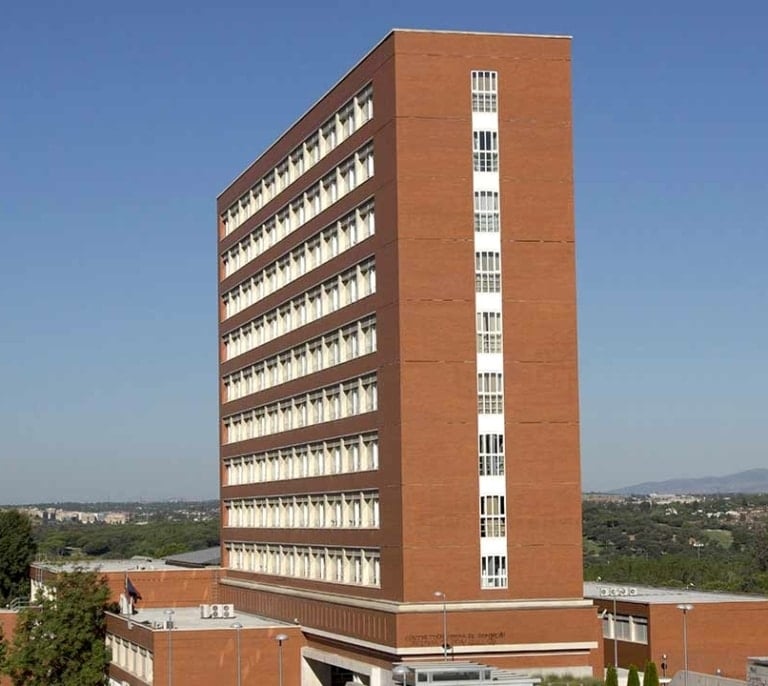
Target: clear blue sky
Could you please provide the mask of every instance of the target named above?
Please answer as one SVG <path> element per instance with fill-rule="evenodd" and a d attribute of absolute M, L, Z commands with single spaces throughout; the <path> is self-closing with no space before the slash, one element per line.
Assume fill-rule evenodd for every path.
<path fill-rule="evenodd" d="M 768 123 L 768 12 L 763 2 L 548 2 L 544 0 L 230 3 L 174 2 L 49 2 L 7 4 L 0 26 L 0 502 L 215 497 L 217 491 L 215 197 L 226 184 L 392 27 L 572 34 L 580 329 L 583 476 L 585 489 L 610 488 L 649 479 L 719 474 L 766 465 L 768 378 L 767 273 Z"/>

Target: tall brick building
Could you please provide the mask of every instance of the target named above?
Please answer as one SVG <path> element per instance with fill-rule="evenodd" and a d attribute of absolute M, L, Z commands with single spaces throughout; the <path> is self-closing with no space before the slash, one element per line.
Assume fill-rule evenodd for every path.
<path fill-rule="evenodd" d="M 590 672 L 601 666 L 598 620 L 591 602 L 583 600 L 569 39 L 561 37 L 405 31 L 392 31 L 222 193 L 218 200 L 222 523 L 223 567 L 219 599 L 241 609 L 300 625 L 306 642 L 302 655 L 302 683 L 330 684 L 335 673 L 383 684 L 393 662 L 454 657 L 516 667 Z"/>

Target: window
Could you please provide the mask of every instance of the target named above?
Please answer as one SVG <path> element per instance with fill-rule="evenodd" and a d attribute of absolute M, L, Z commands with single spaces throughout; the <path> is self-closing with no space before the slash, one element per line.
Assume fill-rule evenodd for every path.
<path fill-rule="evenodd" d="M 503 412 L 503 379 L 501 373 L 478 373 L 478 412 L 481 414 L 499 414 Z"/>
<path fill-rule="evenodd" d="M 473 131 L 473 153 L 474 171 L 481 172 L 494 172 L 498 171 L 498 133 L 494 131 Z"/>
<path fill-rule="evenodd" d="M 480 434 L 478 442 L 479 458 L 479 472 L 480 476 L 499 476 L 505 474 L 504 455 L 504 438 L 503 434 Z"/>
<path fill-rule="evenodd" d="M 499 495 L 493 495 L 489 496 L 481 496 L 480 501 L 480 534 L 482 538 L 503 537 L 506 535 L 505 516 L 505 496 Z"/>
<path fill-rule="evenodd" d="M 480 232 L 499 232 L 500 228 L 499 207 L 499 193 L 490 191 L 475 191 L 474 196 L 474 230 Z"/>
<path fill-rule="evenodd" d="M 485 293 L 500 292 L 501 286 L 501 274 L 500 253 L 496 252 L 484 252 L 475 252 L 475 272 L 476 292 L 481 293 Z"/>
<path fill-rule="evenodd" d="M 473 71 L 471 75 L 472 89 L 472 108 L 473 112 L 497 112 L 497 72 L 493 71 Z"/>
<path fill-rule="evenodd" d="M 506 556 L 500 555 L 494 555 L 490 556 L 483 556 L 481 559 L 481 582 L 483 588 L 505 588 L 507 585 L 507 563 Z"/>
<path fill-rule="evenodd" d="M 477 322 L 477 353 L 500 353 L 502 350 L 502 321 L 500 312 L 477 312 L 476 316 Z"/>

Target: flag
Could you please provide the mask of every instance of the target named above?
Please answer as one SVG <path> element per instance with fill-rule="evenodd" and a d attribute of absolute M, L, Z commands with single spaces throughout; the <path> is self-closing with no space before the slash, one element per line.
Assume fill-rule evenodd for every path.
<path fill-rule="evenodd" d="M 125 581 L 125 591 L 129 598 L 133 601 L 142 599 L 142 597 L 128 576 L 126 574 Z"/>

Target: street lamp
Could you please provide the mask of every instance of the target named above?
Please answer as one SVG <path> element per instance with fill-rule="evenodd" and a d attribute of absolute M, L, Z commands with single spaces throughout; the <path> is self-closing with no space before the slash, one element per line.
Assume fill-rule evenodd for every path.
<path fill-rule="evenodd" d="M 283 642 L 289 638 L 285 633 L 281 633 L 277 635 L 276 634 L 275 639 L 278 643 L 278 664 L 279 686 L 283 686 L 283 665 L 282 650 Z"/>
<path fill-rule="evenodd" d="M 614 667 L 618 669 L 618 634 L 617 629 L 618 625 L 617 618 L 617 596 L 633 596 L 637 594 L 637 588 L 633 587 L 599 586 L 598 588 L 600 597 L 612 596 L 613 622 L 613 631 L 614 659 L 613 663 Z M 596 581 L 602 581 L 599 576 Z"/>
<path fill-rule="evenodd" d="M 435 591 L 433 595 L 436 597 L 442 598 L 443 629 L 443 649 L 444 661 L 447 662 L 448 650 L 447 625 L 447 609 L 446 604 L 447 600 L 445 592 L 440 591 Z"/>
<path fill-rule="evenodd" d="M 236 622 L 231 625 L 236 631 L 236 656 L 237 672 L 237 676 L 236 680 L 237 686 L 241 686 L 241 660 L 240 637 L 240 631 L 243 627 L 242 623 Z"/>
<path fill-rule="evenodd" d="M 166 628 L 168 632 L 168 686 L 172 686 L 173 678 L 173 657 L 172 634 L 174 609 L 165 609 L 164 613 L 166 617 Z"/>
<path fill-rule="evenodd" d="M 687 633 L 687 614 L 694 609 L 694 605 L 687 603 L 682 603 L 677 605 L 677 608 L 683 612 L 683 644 L 684 666 L 684 686 L 688 686 L 688 656 Z"/>

